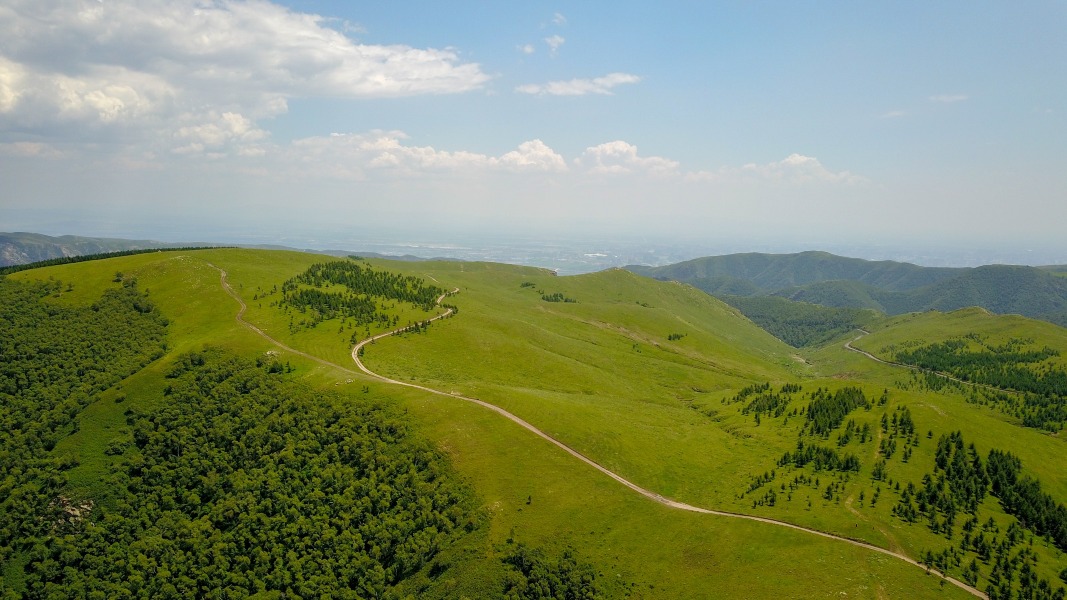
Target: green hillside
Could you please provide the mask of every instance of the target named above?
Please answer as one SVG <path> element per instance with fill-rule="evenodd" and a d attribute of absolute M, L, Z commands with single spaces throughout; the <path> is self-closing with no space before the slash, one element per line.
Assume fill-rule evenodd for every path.
<path fill-rule="evenodd" d="M 891 315 L 930 310 L 949 311 L 971 306 L 978 306 L 999 314 L 1019 314 L 1067 326 L 1067 281 L 1058 275 L 1057 267 L 1036 267 L 993 265 L 971 268 L 934 268 L 890 261 L 871 261 L 841 257 L 822 252 L 804 252 L 784 255 L 742 254 L 702 258 L 660 267 L 628 266 L 629 271 L 657 279 L 685 282 L 716 296 L 776 296 L 805 303 L 837 308 L 872 309 Z M 792 307 L 789 312 L 800 312 L 803 307 Z M 805 320 L 817 319 L 816 315 L 806 315 Z M 789 327 L 801 327 L 799 321 Z M 746 313 L 751 319 L 757 315 Z"/>
<path fill-rule="evenodd" d="M 852 333 L 855 329 L 862 329 L 881 317 L 876 310 L 832 306 L 791 300 L 775 296 L 719 296 L 722 300 L 741 311 L 744 315 L 762 328 L 794 347 L 818 346 Z"/>
<path fill-rule="evenodd" d="M 765 597 L 971 597 L 907 561 L 813 531 L 864 541 L 1003 594 L 1058 589 L 1066 560 L 1055 536 L 1020 525 L 1015 507 L 986 489 L 970 513 L 931 506 L 925 481 L 945 476 L 937 461 L 955 431 L 985 459 L 991 450 L 1011 452 L 1022 465 L 1015 478 L 1032 477 L 1056 504 L 1067 499 L 1061 440 L 990 406 L 973 404 L 965 389 L 919 387 L 908 370 L 875 362 L 835 344 L 800 353 L 725 304 L 690 286 L 640 277 L 621 269 L 566 278 L 538 269 L 497 264 L 336 259 L 303 253 L 228 249 L 153 253 L 24 271 L 7 277 L 5 285 L 44 282 L 35 310 L 89 311 L 111 289 L 137 290 L 165 322 L 165 350 L 107 380 L 61 414 L 52 444 L 30 447 L 41 468 L 3 486 L 34 491 L 38 509 L 62 512 L 28 530 L 5 529 L 4 585 L 43 596 L 76 584 L 99 590 L 81 556 L 108 555 L 111 573 L 133 558 L 175 573 L 174 550 L 208 558 L 202 546 L 217 542 L 227 573 L 185 569 L 173 584 L 178 595 L 228 575 L 234 590 L 311 594 L 341 587 L 358 596 L 449 598 L 538 597 L 537 589 L 613 598 Z M 344 583 L 315 568 L 322 546 L 284 541 L 288 525 L 359 554 L 341 526 L 361 502 L 373 503 L 420 481 L 435 485 L 443 502 L 380 515 L 412 528 L 406 547 L 377 529 L 361 533 L 367 558 L 351 558 Z M 243 519 L 220 521 L 228 502 L 250 502 L 236 514 L 263 515 L 262 554 L 226 554 L 253 530 Z M 923 326 L 901 320 L 870 331 L 899 345 L 932 338 L 937 319 Z M 500 408 L 650 494 L 641 494 L 471 397 Z M 361 359 L 373 371 L 412 388 L 362 374 L 350 357 L 353 342 L 397 327 L 410 331 L 363 346 Z M 339 483 L 318 472 L 353 480 L 367 462 L 383 466 L 373 479 L 394 491 Z M 422 304 L 420 288 L 459 292 L 444 299 L 456 314 L 424 325 L 445 309 Z M 407 472 L 387 466 L 412 451 L 422 453 Z M 162 595 L 161 581 L 145 575 L 141 594 Z M 282 543 L 287 575 L 268 577 Z M 725 514 L 702 514 L 665 505 L 662 498 Z M 179 451 L 193 431 L 199 442 L 203 455 Z M 761 517 L 806 527 L 810 532 L 726 514 Z M 367 434 L 362 451 L 347 455 L 340 446 Z M 183 549 L 174 532 L 196 530 L 195 542 Z M 1027 320 L 1033 339 L 1054 327 Z M 69 342 L 82 353 L 93 346 L 72 334 Z M 64 538 L 50 527 L 63 513 Z M 136 504 L 151 488 L 154 506 Z M 1046 342 L 1067 352 L 1067 342 L 1050 337 Z M 232 486 L 246 491 L 239 497 L 219 493 Z M 229 438 L 260 451 L 242 453 Z M 134 541 L 114 545 L 112 533 Z M 16 508 L 4 505 L 6 523 Z"/>
<path fill-rule="evenodd" d="M 726 277 L 750 282 L 762 290 L 769 291 L 827 281 L 843 280 L 856 281 L 889 291 L 905 291 L 936 283 L 959 275 L 964 269 L 923 267 L 894 261 L 872 261 L 838 256 L 824 252 L 810 251 L 792 254 L 774 254 L 748 253 L 699 258 L 671 265 L 656 267 L 630 266 L 626 268 L 640 274 L 658 279 L 684 281 L 711 292 L 697 281 Z"/>

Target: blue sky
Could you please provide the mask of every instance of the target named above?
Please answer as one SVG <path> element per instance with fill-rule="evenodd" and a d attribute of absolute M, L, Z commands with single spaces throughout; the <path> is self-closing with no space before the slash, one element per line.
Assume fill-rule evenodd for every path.
<path fill-rule="evenodd" d="M 846 243 L 1041 247 L 1067 253 L 1067 40 L 1067 2 L 808 2 L 544 3 L 434 2 L 5 0 L 0 15 L 0 229 L 182 240 L 379 234 L 462 235 L 486 231 L 538 236 L 627 236 L 769 242 L 797 249 Z"/>

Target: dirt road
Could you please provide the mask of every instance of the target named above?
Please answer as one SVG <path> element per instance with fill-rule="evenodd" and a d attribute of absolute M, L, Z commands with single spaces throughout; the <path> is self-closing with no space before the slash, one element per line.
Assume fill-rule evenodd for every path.
<path fill-rule="evenodd" d="M 361 372 L 374 379 L 394 385 L 417 389 L 428 393 L 471 402 L 499 414 L 633 491 L 655 502 L 675 509 L 723 517 L 749 520 L 791 529 L 850 544 L 896 558 L 940 576 L 949 582 L 979 598 L 987 598 L 986 594 L 954 578 L 942 575 L 906 555 L 862 541 L 769 518 L 703 508 L 670 499 L 636 484 L 601 465 L 583 454 L 552 437 L 528 422 L 496 405 L 475 398 L 389 378 L 371 371 L 361 360 L 361 350 L 371 342 L 400 333 L 400 329 L 369 337 L 352 347 L 351 357 Z M 207 263 L 220 271 L 222 287 L 238 302 L 240 308 L 236 318 L 239 323 L 286 351 L 350 373 L 354 372 L 324 360 L 291 348 L 243 319 L 247 306 L 227 282 L 225 270 Z M 450 309 L 428 320 L 434 321 L 451 316 L 454 310 Z M 441 303 L 447 294 L 437 298 L 437 304 Z M 458 293 L 458 288 L 451 293 Z M 870 355 L 875 360 L 883 361 Z"/>

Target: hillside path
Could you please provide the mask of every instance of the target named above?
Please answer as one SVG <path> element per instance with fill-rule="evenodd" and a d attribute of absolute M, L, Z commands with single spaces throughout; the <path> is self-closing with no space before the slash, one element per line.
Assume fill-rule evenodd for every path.
<path fill-rule="evenodd" d="M 809 534 L 839 541 L 896 558 L 934 574 L 979 598 L 988 599 L 987 595 L 959 580 L 944 575 L 923 565 L 906 555 L 859 540 L 809 528 L 787 522 L 764 517 L 704 508 L 673 500 L 638 485 L 610 470 L 519 417 L 496 405 L 471 397 L 393 379 L 373 372 L 362 362 L 360 354 L 364 347 L 380 339 L 400 333 L 404 328 L 379 334 L 361 341 L 352 348 L 351 357 L 360 371 L 372 378 L 389 384 L 411 388 L 433 394 L 470 402 L 496 413 L 513 422 L 631 490 L 653 501 L 674 509 L 723 517 L 748 520 L 791 529 Z M 222 287 L 238 302 L 240 309 L 235 318 L 238 322 L 285 351 L 307 358 L 321 364 L 340 369 L 351 374 L 355 372 L 285 345 L 243 318 L 247 308 L 246 304 L 228 283 L 226 271 L 208 262 L 211 267 L 219 270 Z M 451 316 L 454 311 L 450 308 L 425 322 L 431 322 Z M 439 305 L 447 295 L 460 292 L 458 288 L 441 296 L 435 301 Z"/>
<path fill-rule="evenodd" d="M 873 361 L 886 365 L 934 375 L 948 380 L 973 387 L 986 389 L 991 391 L 1012 394 L 1020 394 L 1017 390 L 1004 389 L 986 384 L 964 380 L 947 373 L 898 362 L 890 361 L 880 358 L 867 351 L 854 347 L 853 343 L 869 334 L 867 330 L 859 329 L 860 334 L 843 345 L 845 349 L 858 353 Z"/>

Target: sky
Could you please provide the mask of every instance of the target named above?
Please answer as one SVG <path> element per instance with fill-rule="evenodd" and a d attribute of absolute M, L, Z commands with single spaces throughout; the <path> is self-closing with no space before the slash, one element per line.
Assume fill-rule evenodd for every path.
<path fill-rule="evenodd" d="M 795 250 L 841 246 L 1041 249 L 1044 262 L 1067 262 L 1067 1 L 1012 2 L 414 2 L 167 0 L 0 0 L 0 230 L 183 241 L 271 241 L 360 240 L 361 236 L 458 239 L 479 235 L 700 240 Z"/>

